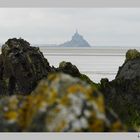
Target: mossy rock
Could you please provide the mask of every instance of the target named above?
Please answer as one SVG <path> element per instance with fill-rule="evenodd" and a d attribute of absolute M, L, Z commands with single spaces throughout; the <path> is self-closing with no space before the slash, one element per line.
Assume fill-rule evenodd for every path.
<path fill-rule="evenodd" d="M 136 58 L 140 58 L 140 52 L 135 49 L 131 49 L 127 51 L 126 56 L 126 61 L 128 61 Z"/>
<path fill-rule="evenodd" d="M 8 95 L 12 95 L 18 92 L 20 94 L 24 94 L 24 95 L 31 92 L 36 86 L 39 80 L 40 80 L 48 75 L 52 70 L 47 60 L 48 59 L 45 59 L 43 55 L 40 51 L 38 47 L 34 47 L 32 46 L 26 41 L 20 38 L 19 39 L 15 38 L 11 39 L 7 39 L 9 40 L 3 45 L 2 46 L 2 53 L 0 56 L 0 80 L 7 84 L 5 88 L 8 89 L 7 92 Z M 4 94 L 6 93 L 2 92 L 0 94 Z"/>

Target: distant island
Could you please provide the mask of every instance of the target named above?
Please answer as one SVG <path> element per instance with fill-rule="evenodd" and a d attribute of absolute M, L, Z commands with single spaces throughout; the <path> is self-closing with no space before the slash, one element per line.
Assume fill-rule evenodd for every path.
<path fill-rule="evenodd" d="M 70 41 L 67 41 L 61 44 L 33 44 L 34 46 L 45 47 L 65 47 L 69 48 L 74 47 L 91 47 L 91 45 L 87 42 L 89 41 L 85 40 L 83 36 L 78 33 L 78 30 L 76 30 L 76 31 L 72 37 Z M 2 43 L 0 43 L 0 48 L 2 45 Z"/>
<path fill-rule="evenodd" d="M 82 35 L 79 34 L 77 30 L 76 31 L 74 35 L 73 35 L 71 40 L 57 46 L 60 47 L 91 47 L 89 43 L 84 39 Z"/>
<path fill-rule="evenodd" d="M 58 44 L 42 44 L 41 47 L 91 47 L 91 45 L 87 42 L 89 41 L 85 40 L 83 36 L 79 34 L 77 30 L 76 31 L 72 37 L 70 41 L 67 41 L 61 44 L 56 45 Z"/>

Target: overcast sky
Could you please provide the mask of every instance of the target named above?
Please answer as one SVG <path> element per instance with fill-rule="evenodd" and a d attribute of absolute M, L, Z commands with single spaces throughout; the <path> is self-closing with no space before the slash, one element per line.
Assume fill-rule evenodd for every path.
<path fill-rule="evenodd" d="M 84 37 L 91 45 L 96 46 L 100 45 L 103 46 L 117 46 L 115 45 L 124 46 L 140 46 L 140 8 L 99 8 L 0 8 L 0 42 L 3 43 L 9 38 L 17 37 L 22 37 L 28 41 L 32 44 L 59 44 L 71 39 L 71 37 L 74 33 L 77 28 L 79 33 L 83 35 Z"/>

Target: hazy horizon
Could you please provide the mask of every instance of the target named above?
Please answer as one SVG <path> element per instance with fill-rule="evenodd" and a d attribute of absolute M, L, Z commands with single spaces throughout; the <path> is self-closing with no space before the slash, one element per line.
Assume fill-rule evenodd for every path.
<path fill-rule="evenodd" d="M 32 44 L 60 44 L 70 40 L 72 36 L 75 32 L 77 28 L 79 32 L 88 41 L 91 46 L 135 46 L 140 47 L 140 8 L 0 8 L 0 17 L 1 21 L 0 24 L 0 41 L 2 45 L 9 38 L 14 38 L 14 37 L 18 38 L 20 37 L 28 41 Z"/>

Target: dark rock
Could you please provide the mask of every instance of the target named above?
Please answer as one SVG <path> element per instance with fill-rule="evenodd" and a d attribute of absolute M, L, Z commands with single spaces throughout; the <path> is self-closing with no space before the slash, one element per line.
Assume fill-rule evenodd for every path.
<path fill-rule="evenodd" d="M 80 77 L 81 73 L 80 75 L 80 72 L 77 67 L 70 62 L 68 62 L 62 61 L 59 65 L 58 71 L 61 72 L 63 72 L 70 75 L 74 77 Z"/>
<path fill-rule="evenodd" d="M 72 77 L 76 77 L 81 79 L 81 80 L 85 81 L 93 86 L 94 86 L 98 87 L 99 85 L 93 82 L 89 77 L 84 74 L 81 73 L 77 67 L 70 62 L 62 61 L 59 65 L 59 66 L 56 71 L 65 73 L 71 75 Z"/>
<path fill-rule="evenodd" d="M 93 82 L 85 75 L 80 73 L 77 67 L 69 62 L 61 62 L 59 68 L 51 67 L 48 62 L 38 48 L 32 47 L 26 40 L 13 38 L 8 40 L 2 47 L 2 53 L 0 56 L 0 95 L 12 95 L 9 97 L 4 97 L 0 98 L 0 132 L 6 132 L 10 131 L 14 132 L 35 131 L 39 132 L 46 131 L 52 132 L 57 131 L 84 131 L 88 132 L 107 131 L 126 131 L 126 130 L 117 115 L 111 111 L 104 103 L 104 98 L 101 93 L 96 89 L 99 88 L 98 84 Z M 106 79 L 102 80 L 100 89 L 103 91 L 106 98 L 106 102 L 109 107 L 111 100 L 113 104 L 111 107 L 115 109 L 121 117 L 124 121 L 124 119 L 121 115 L 119 108 L 123 106 L 124 112 L 122 112 L 126 115 L 130 115 L 129 112 L 125 112 L 129 102 L 132 109 L 131 102 L 134 102 L 135 97 L 140 97 L 129 94 L 125 94 L 128 89 L 127 86 L 132 83 L 131 79 L 117 78 L 114 81 L 110 82 Z M 133 86 L 129 89 L 136 89 L 139 78 L 138 77 Z M 124 68 L 120 68 L 119 73 L 123 73 L 120 71 Z M 135 59 L 140 59 L 137 57 L 131 57 Z M 49 74 L 53 72 L 56 73 Z M 138 118 L 136 115 L 136 119 Z M 119 76 L 120 74 L 116 75 Z"/>
<path fill-rule="evenodd" d="M 43 55 L 40 51 L 39 48 L 30 46 L 30 44 L 26 41 L 22 39 L 18 39 L 14 38 L 13 39 L 9 39 L 2 47 L 2 53 L 0 57 L 0 67 L 1 65 L 0 72 L 0 90 L 6 89 L 7 90 L 6 93 L 9 95 L 16 93 L 26 94 L 31 92 L 35 87 L 36 86 L 38 81 L 44 77 L 47 77 L 48 73 L 51 72 L 51 67 L 50 67 L 48 62 L 47 59 L 45 59 Z M 5 88 L 1 88 L 2 84 L 3 86 L 5 82 Z M 3 91 L 1 91 L 1 94 L 5 94 L 5 92 Z"/>
<path fill-rule="evenodd" d="M 138 51 L 134 50 L 129 50 L 126 54 L 126 59 L 124 64 L 120 67 L 115 79 L 114 80 L 109 82 L 108 80 L 101 80 L 101 90 L 104 94 L 105 95 L 106 103 L 109 107 L 112 107 L 115 112 L 119 115 L 123 122 L 127 124 L 130 127 L 136 128 L 140 128 L 140 85 L 140 54 Z"/>

